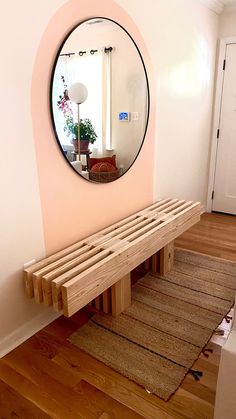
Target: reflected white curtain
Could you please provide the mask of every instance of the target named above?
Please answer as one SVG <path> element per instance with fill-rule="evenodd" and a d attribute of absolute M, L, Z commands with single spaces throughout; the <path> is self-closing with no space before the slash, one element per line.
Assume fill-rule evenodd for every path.
<path fill-rule="evenodd" d="M 103 148 L 108 151 L 112 149 L 112 66 L 111 51 L 106 51 L 108 52 L 104 52 L 103 59 Z"/>

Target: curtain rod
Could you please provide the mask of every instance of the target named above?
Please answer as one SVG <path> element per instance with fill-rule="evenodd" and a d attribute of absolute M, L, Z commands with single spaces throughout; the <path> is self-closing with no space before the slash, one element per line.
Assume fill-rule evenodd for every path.
<path fill-rule="evenodd" d="M 78 54 L 80 56 L 86 55 L 85 54 L 89 51 L 79 51 L 78 53 L 72 52 L 61 54 L 59 55 L 62 56 L 68 56 L 68 57 Z M 105 48 L 101 50 L 104 51 L 106 53 L 112 52 L 113 48 L 111 47 L 105 47 Z M 92 55 L 94 55 L 94 53 L 98 52 L 98 49 L 92 49 L 88 52 Z"/>

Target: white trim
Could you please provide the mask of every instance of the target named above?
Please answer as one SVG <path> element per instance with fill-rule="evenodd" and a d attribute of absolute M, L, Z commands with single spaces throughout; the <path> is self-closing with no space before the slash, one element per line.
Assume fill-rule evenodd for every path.
<path fill-rule="evenodd" d="M 217 72 L 216 87 L 215 98 L 214 111 L 212 131 L 212 136 L 211 151 L 210 160 L 209 177 L 207 199 L 207 212 L 211 212 L 213 203 L 212 200 L 212 192 L 214 189 L 215 171 L 216 167 L 217 145 L 218 147 L 217 130 L 221 127 L 219 127 L 221 107 L 221 101 L 223 85 L 224 78 L 223 63 L 226 56 L 226 48 L 228 44 L 232 44 L 236 43 L 236 37 L 227 37 L 220 40 L 219 51 L 219 55 Z"/>
<path fill-rule="evenodd" d="M 207 213 L 206 209 L 206 205 L 202 205 L 201 208 L 201 215 L 205 213 L 206 211 Z"/>
<path fill-rule="evenodd" d="M 48 311 L 46 313 L 44 312 L 30 320 L 8 335 L 0 341 L 0 358 L 2 357 L 14 349 L 36 333 L 43 328 L 59 317 L 60 317 L 62 313 L 55 313 L 53 312 L 49 314 Z"/>
<path fill-rule="evenodd" d="M 199 1 L 211 10 L 218 14 L 221 14 L 224 8 L 224 4 L 219 0 L 199 0 Z"/>

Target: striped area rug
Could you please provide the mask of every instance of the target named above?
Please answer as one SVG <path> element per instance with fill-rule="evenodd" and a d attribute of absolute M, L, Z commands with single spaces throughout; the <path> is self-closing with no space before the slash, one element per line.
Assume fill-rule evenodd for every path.
<path fill-rule="evenodd" d="M 148 274 L 134 285 L 132 289 L 132 306 L 116 318 L 102 313 L 94 315 L 92 319 L 69 338 L 70 342 L 82 349 L 104 363 L 163 399 L 167 401 L 177 389 L 208 342 L 215 330 L 233 305 L 236 287 L 236 263 L 230 262 L 193 252 L 176 249 L 174 267 L 165 277 L 155 274 Z"/>

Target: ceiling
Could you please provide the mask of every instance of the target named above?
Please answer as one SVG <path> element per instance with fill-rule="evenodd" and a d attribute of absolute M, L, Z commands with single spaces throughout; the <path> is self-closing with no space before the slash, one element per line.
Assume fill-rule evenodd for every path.
<path fill-rule="evenodd" d="M 223 12 L 236 12 L 236 0 L 199 0 L 204 4 L 210 9 L 219 14 L 220 14 Z"/>

